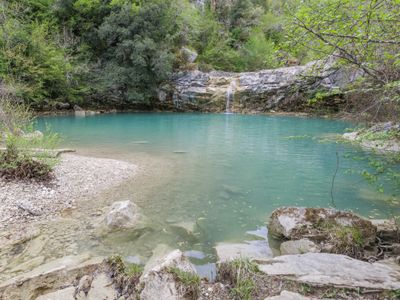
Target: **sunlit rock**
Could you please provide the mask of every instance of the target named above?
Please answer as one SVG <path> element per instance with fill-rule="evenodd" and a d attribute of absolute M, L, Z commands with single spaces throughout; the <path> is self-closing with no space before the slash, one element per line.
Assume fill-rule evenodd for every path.
<path fill-rule="evenodd" d="M 400 288 L 400 266 L 390 265 L 377 262 L 375 263 L 370 263 L 354 259 L 343 255 L 323 253 L 309 253 L 305 254 L 280 256 L 273 259 L 264 261 L 259 263 L 259 267 L 261 271 L 269 275 L 287 277 L 297 282 L 321 285 L 354 288 L 358 287 L 385 290 L 395 290 Z"/>

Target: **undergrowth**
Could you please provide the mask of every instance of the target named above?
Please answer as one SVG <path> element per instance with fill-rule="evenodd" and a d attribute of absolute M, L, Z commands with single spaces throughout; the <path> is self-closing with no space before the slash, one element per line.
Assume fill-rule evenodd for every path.
<path fill-rule="evenodd" d="M 168 272 L 172 274 L 174 277 L 177 283 L 177 287 L 180 295 L 187 297 L 191 299 L 198 299 L 198 298 L 200 291 L 201 278 L 196 274 L 191 272 L 187 272 L 180 269 L 176 267 L 170 267 L 172 268 L 168 268 Z"/>
<path fill-rule="evenodd" d="M 126 296 L 127 297 L 134 296 L 138 297 L 142 288 L 140 284 L 140 278 L 143 272 L 143 268 L 141 265 L 133 264 L 125 264 L 121 256 L 119 255 L 115 255 L 110 257 L 106 261 L 108 265 L 110 270 L 111 276 L 117 289 L 122 297 Z"/>
<path fill-rule="evenodd" d="M 8 149 L 0 154 L 0 178 L 7 180 L 28 180 L 47 181 L 51 180 L 52 176 L 52 166 L 50 163 L 36 159 L 30 156 L 20 152 L 15 149 Z"/>
<path fill-rule="evenodd" d="M 217 280 L 227 282 L 231 287 L 230 291 L 233 298 L 236 299 L 250 300 L 257 287 L 254 277 L 256 275 L 259 273 L 259 268 L 256 264 L 247 259 L 236 259 L 230 262 L 220 263 L 218 271 Z"/>

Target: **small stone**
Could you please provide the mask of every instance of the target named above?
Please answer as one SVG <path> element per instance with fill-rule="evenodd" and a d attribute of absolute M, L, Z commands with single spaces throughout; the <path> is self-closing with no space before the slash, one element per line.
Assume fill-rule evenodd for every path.
<path fill-rule="evenodd" d="M 268 297 L 263 300 L 313 300 L 313 299 L 317 300 L 317 298 L 314 298 L 306 297 L 298 293 L 297 293 L 286 291 L 285 290 L 281 292 L 280 295 L 276 296 Z"/>

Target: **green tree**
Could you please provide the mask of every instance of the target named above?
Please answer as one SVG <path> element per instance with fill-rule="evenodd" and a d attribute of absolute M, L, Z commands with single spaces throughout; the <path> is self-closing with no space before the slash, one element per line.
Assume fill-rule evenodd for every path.
<path fill-rule="evenodd" d="M 376 81 L 385 84 L 400 78 L 400 55 L 399 51 L 400 43 L 400 37 L 398 33 L 398 28 L 400 24 L 400 0 L 394 0 L 317 0 L 311 0 L 298 5 L 295 13 L 289 15 L 287 31 L 288 48 L 300 51 L 305 48 L 312 51 L 312 58 L 325 57 L 329 55 L 336 57 L 341 61 L 357 66 Z"/>

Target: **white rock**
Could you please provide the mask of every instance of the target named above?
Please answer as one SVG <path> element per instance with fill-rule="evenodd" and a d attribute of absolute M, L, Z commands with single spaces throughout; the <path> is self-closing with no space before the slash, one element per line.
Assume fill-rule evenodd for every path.
<path fill-rule="evenodd" d="M 265 298 L 265 300 L 311 300 L 316 299 L 318 298 L 314 298 L 306 297 L 300 294 L 284 290 L 279 294 L 281 295 L 269 297 Z"/>
<path fill-rule="evenodd" d="M 347 132 L 349 133 L 344 133 L 342 136 L 343 138 L 348 140 L 351 141 L 356 141 L 358 137 L 358 132 Z"/>
<path fill-rule="evenodd" d="M 269 275 L 287 276 L 299 282 L 321 285 L 329 285 L 347 287 L 361 287 L 365 288 L 393 290 L 400 289 L 400 266 L 398 266 L 376 263 L 369 263 L 357 260 L 343 255 L 323 253 L 309 253 L 305 254 L 280 256 L 260 263 L 259 267 L 261 271 Z"/>
<path fill-rule="evenodd" d="M 174 276 L 166 271 L 168 268 L 173 267 L 178 268 L 185 272 L 196 273 L 194 268 L 180 250 L 175 250 L 157 262 L 160 262 L 149 271 L 142 276 L 141 282 L 144 286 L 140 296 L 140 300 L 157 300 L 161 299 L 166 300 L 180 300 L 185 299 L 179 293 L 174 277 Z"/>
<path fill-rule="evenodd" d="M 107 214 L 106 219 L 106 223 L 108 227 L 113 228 L 132 228 L 137 224 L 138 218 L 137 206 L 128 200 L 126 201 L 119 201 L 113 203 L 110 210 Z"/>
<path fill-rule="evenodd" d="M 197 52 L 186 47 L 182 47 L 181 50 L 181 54 L 185 60 L 185 61 L 189 63 L 193 63 L 196 59 L 198 56 Z"/>

